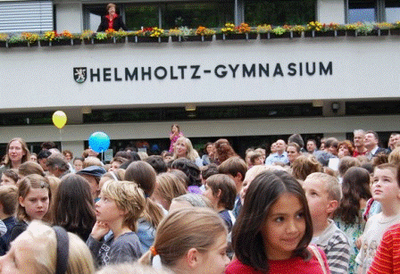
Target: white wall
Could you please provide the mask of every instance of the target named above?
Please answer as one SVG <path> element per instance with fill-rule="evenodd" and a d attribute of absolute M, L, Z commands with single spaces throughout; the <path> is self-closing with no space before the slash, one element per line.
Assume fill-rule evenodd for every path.
<path fill-rule="evenodd" d="M 0 82 L 7 88 L 0 91 L 0 109 L 12 109 L 59 108 L 89 106 L 127 106 L 134 107 L 183 105 L 187 103 L 206 104 L 261 102 L 259 103 L 322 100 L 381 98 L 398 98 L 400 56 L 398 53 L 399 37 L 390 36 L 386 37 L 368 37 L 283 39 L 247 41 L 226 41 L 149 44 L 142 43 L 136 44 L 89 45 L 56 47 L 0 49 Z M 318 70 L 316 74 L 309 76 L 303 70 L 303 75 L 288 76 L 288 64 L 294 62 L 299 69 L 300 63 L 313 62 L 327 64 L 332 61 L 332 75 L 319 75 Z M 125 81 L 123 75 L 126 67 L 131 71 L 135 68 L 154 71 L 159 66 L 166 67 L 168 75 L 165 79 L 156 79 L 153 72 L 152 79 Z M 100 82 L 87 80 L 80 85 L 73 79 L 75 67 L 84 67 L 101 72 Z M 242 65 L 249 67 L 253 64 L 266 66 L 267 62 L 270 66 L 270 76 L 259 77 L 258 71 L 253 77 L 242 77 Z M 214 72 L 220 65 L 225 65 L 229 73 L 223 78 L 218 78 Z M 200 79 L 191 79 L 194 69 L 189 68 L 195 65 L 200 66 Z M 272 76 L 277 63 L 281 64 L 284 76 Z M 110 68 L 110 82 L 103 81 L 103 68 Z M 240 65 L 235 78 L 228 66 Z M 183 79 L 178 66 L 188 66 Z M 170 67 L 178 79 L 171 79 Z M 114 77 L 121 77 L 123 81 L 115 81 Z M 116 68 L 118 75 L 113 72 Z"/>
<path fill-rule="evenodd" d="M 317 0 L 317 21 L 319 21 L 322 23 L 326 23 L 328 24 L 332 22 L 342 24 L 346 23 L 345 22 L 345 0 Z"/>
<path fill-rule="evenodd" d="M 57 32 L 61 32 L 66 29 L 72 33 L 81 33 L 83 29 L 83 22 L 82 7 L 81 3 L 70 3 L 66 4 L 62 3 L 55 4 L 56 14 L 55 20 L 56 19 Z"/>

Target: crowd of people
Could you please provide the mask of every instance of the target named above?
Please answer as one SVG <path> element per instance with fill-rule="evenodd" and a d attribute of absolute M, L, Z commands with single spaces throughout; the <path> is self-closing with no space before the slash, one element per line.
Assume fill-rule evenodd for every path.
<path fill-rule="evenodd" d="M 30 153 L 24 140 L 16 137 L 8 143 L 1 167 L 0 208 L 0 273 L 168 273 L 322 273 L 399 273 L 397 259 L 400 229 L 400 134 L 392 133 L 386 149 L 379 146 L 379 137 L 374 131 L 354 130 L 354 140 L 322 139 L 318 148 L 316 140 L 304 140 L 300 134 L 294 134 L 286 140 L 279 139 L 271 145 L 268 156 L 265 148 L 249 148 L 243 158 L 237 154 L 227 139 L 222 139 L 206 144 L 201 158 L 191 143 L 176 124 L 171 127 L 171 147 L 159 155 L 149 155 L 129 150 L 117 152 L 110 163 L 104 164 L 90 148 L 76 158 L 70 150 L 59 151 L 53 142 L 44 142 L 38 155 Z"/>

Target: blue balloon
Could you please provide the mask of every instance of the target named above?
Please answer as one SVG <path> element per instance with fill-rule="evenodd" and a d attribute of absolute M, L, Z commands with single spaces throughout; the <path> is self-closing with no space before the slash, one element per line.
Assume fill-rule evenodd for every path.
<path fill-rule="evenodd" d="M 110 139 L 108 135 L 106 133 L 102 132 L 96 132 L 92 134 L 89 139 L 89 145 L 92 150 L 98 153 L 104 152 L 105 151 L 109 148 L 110 144 Z"/>

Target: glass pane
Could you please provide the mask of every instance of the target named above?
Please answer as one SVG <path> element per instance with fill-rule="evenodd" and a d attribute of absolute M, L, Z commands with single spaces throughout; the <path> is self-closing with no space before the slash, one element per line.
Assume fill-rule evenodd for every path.
<path fill-rule="evenodd" d="M 376 20 L 376 1 L 349 0 L 348 19 L 348 23 L 365 22 L 375 22 Z"/>
<path fill-rule="evenodd" d="M 167 29 L 177 27 L 186 26 L 190 28 L 196 28 L 201 25 L 211 28 L 214 27 L 222 27 L 227 22 L 234 22 L 234 1 L 230 0 L 223 0 L 225 1 L 202 2 L 165 3 L 163 10 L 162 28 Z"/>
<path fill-rule="evenodd" d="M 253 26 L 261 24 L 283 25 L 287 24 L 294 25 L 298 24 L 303 25 L 315 20 L 316 11 L 315 10 L 316 5 L 315 0 L 303 0 L 299 1 L 287 0 L 279 0 L 281 1 L 273 0 L 269 1 L 261 0 L 247 0 L 245 3 L 245 22 Z"/>
<path fill-rule="evenodd" d="M 399 0 L 391 1 L 387 0 L 386 2 L 386 6 L 385 10 L 386 14 L 386 22 L 394 23 L 400 19 L 400 2 Z"/>
<path fill-rule="evenodd" d="M 126 25 L 129 30 L 137 30 L 143 27 L 152 27 L 159 26 L 159 9 L 158 4 L 151 4 L 147 3 L 145 4 L 127 4 L 125 12 L 126 16 Z"/>
<path fill-rule="evenodd" d="M 387 8 L 385 9 L 386 13 L 386 22 L 394 23 L 400 19 L 400 8 Z"/>

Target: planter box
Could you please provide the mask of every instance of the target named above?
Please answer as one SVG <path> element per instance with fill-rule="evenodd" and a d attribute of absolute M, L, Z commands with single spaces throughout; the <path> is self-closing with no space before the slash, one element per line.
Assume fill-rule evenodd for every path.
<path fill-rule="evenodd" d="M 4 48 L 7 47 L 7 42 L 5 41 L 0 41 L 0 48 Z"/>
<path fill-rule="evenodd" d="M 9 48 L 14 47 L 37 47 L 39 43 L 37 41 L 31 44 L 25 41 L 21 42 L 13 43 L 8 43 L 8 46 Z"/>
<path fill-rule="evenodd" d="M 345 36 L 346 35 L 346 31 L 344 30 L 336 30 L 336 35 L 337 37 L 341 36 Z"/>
<path fill-rule="evenodd" d="M 335 37 L 335 31 L 332 30 L 323 32 L 319 31 L 315 31 L 313 30 L 311 31 L 307 31 L 303 33 L 305 33 L 305 37 L 311 38 L 318 37 Z"/>
<path fill-rule="evenodd" d="M 197 42 L 212 41 L 213 36 L 211 35 L 204 36 L 200 35 L 194 35 L 190 36 L 171 36 L 172 43 L 173 42 Z"/>
<path fill-rule="evenodd" d="M 78 38 L 74 38 L 76 39 L 72 39 L 73 46 L 74 45 L 81 45 L 82 44 L 82 40 Z"/>
<path fill-rule="evenodd" d="M 269 38 L 271 39 L 288 38 L 292 38 L 291 32 L 286 32 L 281 35 L 278 35 L 272 32 L 270 33 L 269 34 Z"/>
<path fill-rule="evenodd" d="M 131 36 L 133 37 L 128 37 L 128 41 L 130 42 L 141 43 L 163 43 L 168 42 L 169 38 L 168 36 L 162 37 L 157 37 L 139 36 Z"/>
<path fill-rule="evenodd" d="M 279 35 L 275 34 L 271 32 L 269 33 L 260 33 L 260 39 L 267 39 L 284 38 L 301 38 L 302 36 L 302 32 L 287 32 L 281 35 Z"/>
<path fill-rule="evenodd" d="M 291 38 L 301 38 L 302 36 L 302 32 L 291 32 L 292 36 Z"/>
<path fill-rule="evenodd" d="M 216 39 L 219 40 L 252 40 L 256 39 L 258 34 L 256 33 L 247 33 L 243 34 L 216 34 Z"/>
<path fill-rule="evenodd" d="M 86 45 L 90 45 L 93 44 L 93 39 L 83 39 L 83 43 Z"/>
<path fill-rule="evenodd" d="M 60 40 L 53 40 L 52 42 L 52 46 L 66 46 L 66 45 L 70 46 L 72 45 L 71 40 L 73 39 L 64 39 Z"/>
<path fill-rule="evenodd" d="M 50 41 L 46 41 L 42 40 L 39 42 L 41 47 L 46 47 L 50 46 Z"/>
<path fill-rule="evenodd" d="M 58 40 L 48 41 L 42 40 L 40 41 L 40 45 L 41 47 L 54 46 L 60 46 L 71 45 L 71 39 L 64 39 L 62 40 Z"/>
<path fill-rule="evenodd" d="M 126 43 L 126 37 L 122 37 L 116 38 L 115 36 L 114 41 L 114 43 L 123 44 L 121 43 Z"/>
<path fill-rule="evenodd" d="M 400 29 L 391 29 L 390 32 L 391 35 L 400 35 Z"/>
<path fill-rule="evenodd" d="M 356 30 L 346 30 L 346 35 L 349 36 L 354 37 L 358 36 L 358 34 Z"/>
<path fill-rule="evenodd" d="M 109 39 L 105 39 L 101 40 L 93 39 L 93 44 L 112 44 L 114 43 L 114 39 L 110 38 Z"/>

